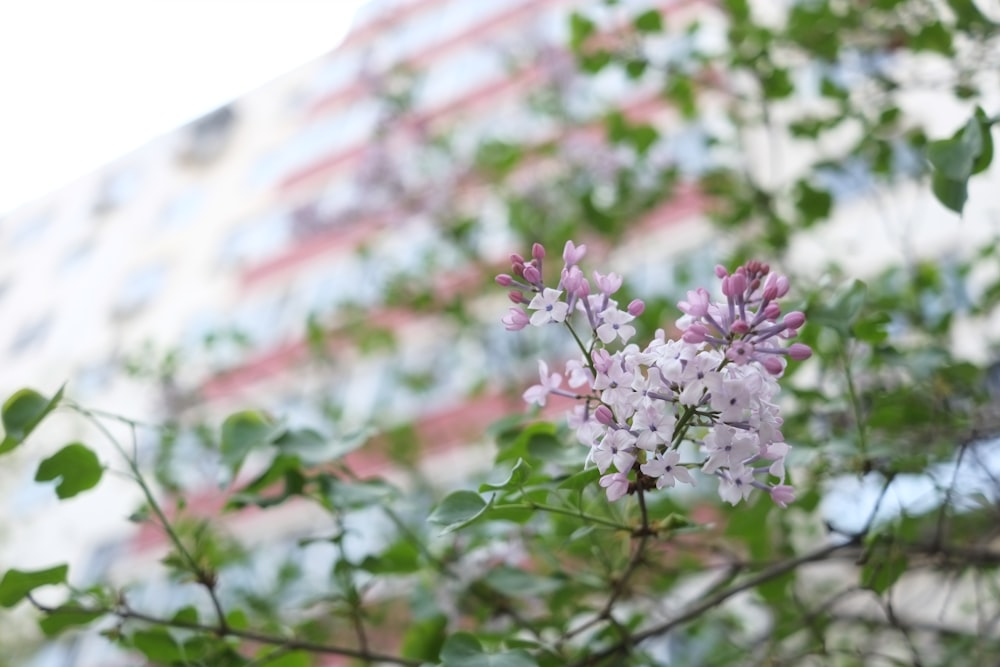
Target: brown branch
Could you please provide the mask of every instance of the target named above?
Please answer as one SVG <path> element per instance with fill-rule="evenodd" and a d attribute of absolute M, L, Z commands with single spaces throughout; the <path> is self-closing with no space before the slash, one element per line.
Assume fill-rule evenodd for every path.
<path fill-rule="evenodd" d="M 419 667 L 423 661 L 376 653 L 368 650 L 337 646 L 308 641 L 265 634 L 251 630 L 240 629 L 229 626 L 213 625 L 175 619 L 162 618 L 136 611 L 125 606 L 113 608 L 95 608 L 83 606 L 68 606 L 52 607 L 40 603 L 29 594 L 27 598 L 34 607 L 43 613 L 50 615 L 81 613 L 111 615 L 123 620 L 133 620 L 163 627 L 170 627 L 204 633 L 222 637 L 232 637 L 279 647 L 288 651 L 300 650 L 315 654 L 338 655 L 370 662 L 388 663 L 408 667 Z"/>
<path fill-rule="evenodd" d="M 861 535 L 849 541 L 827 545 L 797 557 L 774 564 L 738 584 L 709 596 L 696 603 L 670 620 L 653 626 L 631 635 L 630 640 L 632 644 L 637 644 L 645 640 L 665 633 L 698 617 L 715 607 L 720 605 L 732 597 L 792 571 L 807 563 L 824 560 L 840 550 L 855 546 L 861 541 Z M 619 653 L 626 648 L 625 642 L 618 643 L 588 656 L 574 663 L 569 667 L 585 667 L 598 664 L 604 659 Z"/>

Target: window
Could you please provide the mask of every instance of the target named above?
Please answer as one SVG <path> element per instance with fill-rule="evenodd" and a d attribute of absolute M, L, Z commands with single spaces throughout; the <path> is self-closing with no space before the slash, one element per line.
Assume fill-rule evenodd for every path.
<path fill-rule="evenodd" d="M 10 243 L 13 248 L 23 247 L 35 241 L 41 237 L 49 226 L 52 219 L 50 215 L 44 213 L 29 217 L 21 222 L 12 234 Z"/>
<path fill-rule="evenodd" d="M 189 125 L 181 140 L 178 152 L 178 158 L 184 163 L 190 165 L 202 165 L 209 164 L 220 156 L 228 144 L 233 132 L 236 115 L 231 106 L 224 106 L 200 118 Z"/>
<path fill-rule="evenodd" d="M 93 251 L 93 244 L 89 241 L 84 241 L 77 244 L 64 255 L 59 267 L 62 272 L 69 274 L 78 273 L 86 264 Z"/>
<path fill-rule="evenodd" d="M 236 268 L 259 262 L 279 254 L 285 250 L 292 241 L 291 230 L 283 212 L 274 212 L 247 221 L 233 229 L 227 236 L 220 249 L 220 263 L 227 268 Z"/>
<path fill-rule="evenodd" d="M 134 195 L 138 188 L 138 172 L 133 169 L 119 171 L 111 174 L 106 177 L 101 185 L 93 207 L 93 213 L 97 215 L 107 214 L 122 206 Z"/>
<path fill-rule="evenodd" d="M 33 321 L 30 321 L 22 326 L 11 343 L 8 351 L 13 355 L 22 354 L 41 344 L 49 334 L 52 328 L 52 320 L 51 316 L 47 315 Z"/>
<path fill-rule="evenodd" d="M 166 229 L 182 228 L 194 219 L 204 204 L 206 199 L 204 190 L 199 187 L 190 187 L 166 202 L 162 209 L 157 224 Z"/>
<path fill-rule="evenodd" d="M 145 267 L 132 272 L 127 278 L 118 299 L 113 308 L 112 316 L 117 319 L 125 319 L 134 315 L 152 301 L 163 288 L 166 276 L 166 267 L 161 264 L 149 267 Z"/>

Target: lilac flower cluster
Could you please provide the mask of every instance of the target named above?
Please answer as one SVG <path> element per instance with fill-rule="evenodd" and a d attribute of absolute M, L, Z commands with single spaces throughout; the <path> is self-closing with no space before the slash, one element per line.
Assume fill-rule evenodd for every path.
<path fill-rule="evenodd" d="M 512 254 L 512 274 L 499 274 L 495 282 L 510 289 L 509 298 L 515 304 L 502 319 L 507 330 L 518 331 L 530 325 L 560 324 L 568 328 L 583 354 L 567 363 L 564 374 L 550 373 L 546 362 L 539 360 L 540 383 L 524 392 L 524 400 L 544 406 L 551 394 L 579 401 L 569 418 L 579 440 L 590 449 L 587 461 L 596 465 L 610 502 L 632 493 L 694 482 L 692 468 L 718 479 L 720 497 L 734 505 L 748 498 L 755 487 L 766 492 L 782 508 L 794 500 L 794 489 L 785 483 L 785 458 L 790 449 L 781 433 L 782 420 L 775 399 L 787 359 L 805 360 L 812 352 L 802 343 L 782 344 L 795 337 L 806 319 L 800 311 L 782 314 L 778 300 L 789 292 L 788 278 L 772 272 L 767 264 L 751 261 L 730 273 L 721 266 L 714 271 L 722 283 L 723 302 L 714 302 L 704 287 L 690 292 L 678 305 L 683 314 L 676 324 L 682 335 L 679 340 L 669 340 L 662 329 L 643 347 L 629 341 L 637 334 L 631 322 L 645 310 L 643 302 L 635 299 L 623 309 L 613 297 L 623 283 L 619 275 L 593 273 L 594 291 L 579 265 L 587 247 L 567 241 L 563 253 L 564 264 L 556 287 L 547 286 L 543 279 L 544 247 L 535 243 L 530 260 Z M 590 330 L 584 339 L 573 326 L 573 313 L 582 313 Z M 696 450 L 698 460 L 682 461 L 683 453 L 690 458 Z"/>

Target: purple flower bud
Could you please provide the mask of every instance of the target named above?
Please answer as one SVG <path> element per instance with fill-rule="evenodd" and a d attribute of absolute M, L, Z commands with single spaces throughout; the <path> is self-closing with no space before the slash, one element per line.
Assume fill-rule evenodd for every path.
<path fill-rule="evenodd" d="M 788 329 L 799 329 L 805 323 L 805 315 L 800 311 L 793 311 L 785 315 L 783 322 Z"/>
<path fill-rule="evenodd" d="M 737 335 L 743 335 L 749 332 L 750 328 L 749 324 L 745 320 L 739 319 L 733 322 L 730 328 L 731 332 Z"/>
<path fill-rule="evenodd" d="M 723 293 L 727 296 L 734 296 L 742 294 L 746 291 L 748 283 L 745 273 L 738 271 L 730 276 L 729 277 L 729 286 L 730 292 L 726 294 L 725 287 L 725 279 L 723 283 Z"/>
<path fill-rule="evenodd" d="M 606 275 L 603 275 L 595 271 L 594 276 L 595 282 L 602 293 L 609 296 L 618 291 L 622 284 L 623 280 L 621 276 L 613 272 Z"/>
<path fill-rule="evenodd" d="M 505 327 L 509 331 L 518 331 L 525 328 L 530 323 L 530 317 L 523 309 L 517 308 L 510 308 L 505 316 L 501 320 Z"/>
<path fill-rule="evenodd" d="M 779 304 L 775 302 L 770 302 L 765 306 L 764 311 L 764 315 L 765 319 L 773 321 L 777 320 L 781 313 L 781 309 Z"/>
<path fill-rule="evenodd" d="M 645 308 L 644 302 L 640 299 L 633 299 L 628 305 L 627 309 L 628 313 L 635 317 L 640 316 L 644 312 Z"/>
<path fill-rule="evenodd" d="M 786 485 L 776 485 L 770 489 L 770 495 L 773 502 L 783 508 L 787 508 L 788 503 L 794 502 L 795 498 L 795 491 L 793 487 Z"/>
<path fill-rule="evenodd" d="M 686 314 L 696 318 L 702 317 L 707 314 L 710 300 L 710 296 L 707 290 L 703 288 L 699 288 L 694 291 L 688 291 L 686 301 L 678 302 L 677 307 Z"/>
<path fill-rule="evenodd" d="M 501 286 L 506 287 L 510 287 L 513 283 L 513 279 L 510 275 L 504 274 L 500 274 L 495 277 L 495 282 Z"/>
<path fill-rule="evenodd" d="M 518 290 L 512 290 L 508 292 L 508 297 L 511 302 L 515 304 L 520 304 L 526 302 L 523 293 Z"/>
<path fill-rule="evenodd" d="M 544 248 L 541 244 L 536 242 L 532 247 L 532 257 L 537 260 L 542 260 L 545 256 L 546 253 Z"/>
<path fill-rule="evenodd" d="M 605 349 L 601 348 L 596 350 L 592 353 L 592 361 L 597 372 L 602 373 L 607 373 L 611 366 L 613 361 L 609 353 Z"/>
<path fill-rule="evenodd" d="M 594 412 L 595 419 L 600 423 L 606 426 L 614 426 L 615 424 L 613 413 L 608 406 L 601 404 Z"/>
<path fill-rule="evenodd" d="M 726 268 L 721 265 L 715 265 L 714 271 L 716 276 L 721 279 L 727 277 L 729 274 Z"/>
<path fill-rule="evenodd" d="M 520 255 L 516 253 L 510 254 L 510 258 L 512 265 L 524 264 L 524 258 Z"/>
<path fill-rule="evenodd" d="M 686 342 L 692 344 L 697 344 L 705 341 L 707 332 L 707 328 L 698 323 L 693 323 L 683 334 L 682 339 Z"/>
<path fill-rule="evenodd" d="M 787 277 L 774 273 L 768 275 L 764 285 L 763 295 L 765 299 L 772 300 L 783 297 L 788 292 L 789 286 Z"/>
<path fill-rule="evenodd" d="M 812 356 L 812 351 L 809 346 L 801 343 L 795 343 L 788 348 L 788 356 L 794 360 L 799 361 L 807 359 Z"/>
<path fill-rule="evenodd" d="M 526 281 L 532 284 L 541 284 L 541 274 L 537 267 L 533 264 L 525 264 L 523 272 L 523 276 Z"/>
<path fill-rule="evenodd" d="M 567 240 L 563 252 L 563 258 L 567 267 L 570 267 L 578 263 L 584 256 L 586 252 L 586 246 L 584 243 L 576 247 L 572 240 Z"/>
<path fill-rule="evenodd" d="M 583 274 L 579 267 L 573 266 L 568 266 L 562 270 L 562 286 L 569 293 L 574 293 L 578 290 L 585 279 Z"/>
<path fill-rule="evenodd" d="M 760 361 L 763 366 L 768 373 L 776 376 L 781 374 L 784 370 L 784 365 L 779 357 L 774 355 L 765 355 Z"/>

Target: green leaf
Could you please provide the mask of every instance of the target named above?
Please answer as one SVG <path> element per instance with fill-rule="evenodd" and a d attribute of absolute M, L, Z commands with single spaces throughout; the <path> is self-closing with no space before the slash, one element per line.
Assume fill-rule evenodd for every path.
<path fill-rule="evenodd" d="M 861 586 L 867 588 L 878 594 L 882 594 L 892 587 L 907 570 L 908 561 L 905 553 L 891 547 L 878 553 L 872 554 L 861 570 Z"/>
<path fill-rule="evenodd" d="M 61 499 L 70 498 L 97 485 L 103 475 L 103 468 L 94 452 L 81 443 L 71 443 L 40 463 L 35 476 L 35 481 L 44 482 L 61 478 L 56 488 L 56 494 Z"/>
<path fill-rule="evenodd" d="M 313 663 L 311 656 L 306 651 L 298 651 L 286 652 L 279 649 L 267 648 L 262 651 L 263 655 L 257 658 L 252 664 L 256 667 L 310 667 Z M 273 654 L 273 658 L 269 657 L 268 653 Z"/>
<path fill-rule="evenodd" d="M 867 298 L 867 286 L 863 281 L 855 280 L 849 284 L 842 287 L 833 295 L 831 299 L 820 304 L 810 314 L 811 320 L 817 324 L 829 326 L 843 335 L 849 334 L 851 326 L 858 316 Z"/>
<path fill-rule="evenodd" d="M 0 454 L 10 451 L 22 443 L 45 417 L 57 406 L 63 395 L 63 386 L 51 399 L 47 399 L 36 391 L 25 388 L 16 392 L 4 403 L 0 417 L 6 435 L 0 445 Z"/>
<path fill-rule="evenodd" d="M 171 634 L 163 628 L 144 630 L 138 630 L 130 637 L 130 644 L 152 661 L 168 663 L 174 661 L 184 660 L 184 651 Z"/>
<path fill-rule="evenodd" d="M 485 511 L 489 505 L 478 493 L 466 490 L 458 490 L 446 496 L 428 518 L 428 522 L 439 525 L 443 527 L 443 533 L 451 532 L 471 523 L 480 517 Z"/>
<path fill-rule="evenodd" d="M 484 578 L 485 583 L 498 592 L 515 597 L 522 596 L 533 596 L 545 594 L 556 590 L 562 586 L 561 582 L 554 578 L 535 575 L 509 566 L 500 566 L 490 570 Z"/>
<path fill-rule="evenodd" d="M 596 27 L 593 21 L 577 12 L 573 12 L 570 16 L 570 46 L 573 51 L 578 51 L 589 36 L 595 33 Z"/>
<path fill-rule="evenodd" d="M 954 180 L 950 179 L 938 172 L 932 175 L 932 192 L 941 204 L 950 210 L 961 215 L 968 197 L 968 191 L 967 180 Z"/>
<path fill-rule="evenodd" d="M 35 571 L 24 571 L 13 569 L 6 572 L 0 583 L 0 606 L 7 608 L 13 607 L 23 599 L 32 591 L 40 587 L 48 585 L 56 585 L 65 583 L 68 570 L 68 566 L 64 564 L 43 570 Z"/>
<path fill-rule="evenodd" d="M 796 191 L 796 205 L 803 218 L 803 226 L 808 227 L 828 217 L 832 209 L 833 199 L 829 192 L 813 188 L 810 184 L 804 181 L 799 181 Z"/>
<path fill-rule="evenodd" d="M 244 460 L 251 450 L 270 444 L 279 433 L 271 419 L 259 411 L 247 410 L 230 415 L 223 424 L 220 445 L 223 462 L 230 467 L 235 476 Z"/>
<path fill-rule="evenodd" d="M 655 9 L 650 9 L 638 15 L 633 20 L 633 25 L 636 30 L 641 33 L 658 33 L 663 31 L 663 24 L 662 17 L 659 11 Z"/>
<path fill-rule="evenodd" d="M 369 435 L 368 431 L 359 431 L 350 435 L 337 438 L 329 438 L 314 430 L 308 429 L 289 429 L 282 432 L 273 439 L 274 446 L 279 448 L 284 453 L 296 455 L 304 462 L 310 465 L 333 461 L 340 458 L 364 445 Z"/>
<path fill-rule="evenodd" d="M 931 142 L 927 149 L 927 156 L 933 167 L 949 179 L 956 180 L 966 179 L 971 175 L 973 167 L 983 148 L 982 130 L 978 118 L 972 117 L 960 131 L 950 139 Z"/>
<path fill-rule="evenodd" d="M 487 491 L 513 490 L 521 487 L 527 480 L 531 473 L 531 467 L 521 458 L 518 459 L 506 480 L 499 484 L 492 484 L 486 483 L 481 485 L 479 489 L 481 493 Z"/>
<path fill-rule="evenodd" d="M 910 47 L 917 51 L 930 51 L 949 56 L 953 54 L 952 37 L 951 33 L 940 21 L 936 21 L 923 26 L 919 32 L 912 37 L 909 43 Z"/>
<path fill-rule="evenodd" d="M 88 624 L 104 615 L 104 612 L 81 609 L 74 605 L 63 605 L 50 612 L 39 620 L 39 626 L 46 637 L 55 637 L 67 628 Z"/>
<path fill-rule="evenodd" d="M 961 214 L 967 199 L 967 181 L 971 175 L 984 171 L 991 164 L 993 155 L 993 145 L 990 122 L 981 108 L 977 108 L 972 118 L 949 139 L 930 142 L 927 147 L 927 158 L 934 169 L 932 180 L 932 191 L 941 203 L 949 209 Z"/>
<path fill-rule="evenodd" d="M 402 657 L 419 660 L 435 661 L 439 659 L 440 653 L 445 640 L 447 624 L 447 618 L 442 615 L 436 615 L 411 624 L 404 635 L 400 651 Z"/>
<path fill-rule="evenodd" d="M 392 544 L 379 554 L 367 556 L 359 567 L 373 574 L 407 574 L 417 571 L 420 566 L 419 550 L 411 541 L 401 540 Z"/>
<path fill-rule="evenodd" d="M 564 489 L 578 491 L 589 486 L 596 484 L 600 474 L 599 470 L 594 467 L 577 472 L 561 482 L 558 486 L 559 489 Z"/>
<path fill-rule="evenodd" d="M 468 633 L 456 633 L 448 638 L 441 650 L 442 667 L 538 667 L 538 663 L 525 652 L 521 650 L 510 651 L 499 653 L 486 653 L 478 639 Z"/>

